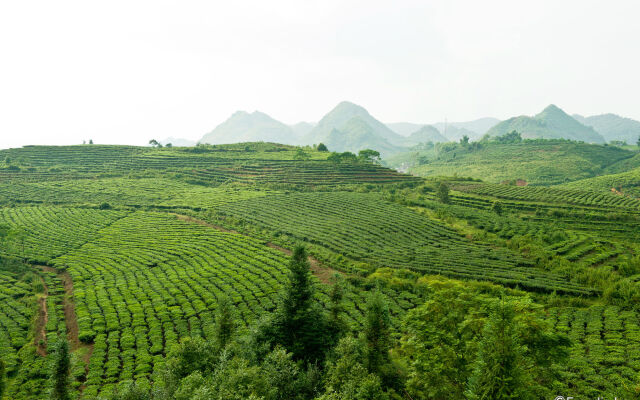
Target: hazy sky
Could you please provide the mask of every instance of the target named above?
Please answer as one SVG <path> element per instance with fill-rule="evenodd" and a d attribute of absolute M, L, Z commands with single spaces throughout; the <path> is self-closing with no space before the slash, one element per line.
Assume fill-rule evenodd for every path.
<path fill-rule="evenodd" d="M 197 139 L 237 110 L 260 110 L 284 122 L 317 121 L 342 99 L 360 104 L 382 121 L 436 122 L 447 118 L 451 121 L 490 116 L 499 118 L 536 113 L 551 102 L 571 113 L 592 114 L 612 112 L 640 120 L 640 1 L 487 1 L 327 1 L 71 1 L 6 1 L 0 1 L 0 148 L 31 144 L 80 143 L 91 138 L 97 143 L 145 144 L 150 138 L 162 139 L 169 136 Z"/>

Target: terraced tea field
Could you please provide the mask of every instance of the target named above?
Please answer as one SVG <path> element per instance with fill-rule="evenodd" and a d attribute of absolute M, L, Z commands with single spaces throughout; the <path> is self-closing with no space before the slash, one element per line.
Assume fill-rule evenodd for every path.
<path fill-rule="evenodd" d="M 338 193 L 320 193 L 277 195 L 237 202 L 220 207 L 218 212 L 222 217 L 229 216 L 239 221 L 238 225 L 258 225 L 273 231 L 350 258 L 380 267 L 409 268 L 423 273 L 438 274 L 454 277 L 487 280 L 513 286 L 517 285 L 534 290 L 589 294 L 589 289 L 531 267 L 527 260 L 507 250 L 494 249 L 481 243 L 472 242 L 443 225 L 403 207 L 388 203 L 375 194 Z"/>

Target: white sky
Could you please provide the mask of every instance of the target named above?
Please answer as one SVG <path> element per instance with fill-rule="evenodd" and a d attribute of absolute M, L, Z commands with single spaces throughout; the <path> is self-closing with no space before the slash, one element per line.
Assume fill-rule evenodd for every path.
<path fill-rule="evenodd" d="M 566 1 L 562 0 L 510 1 L 371 1 L 298 1 L 58 1 L 0 0 L 0 148 L 32 144 L 74 144 L 91 138 L 97 143 L 145 144 L 150 138 L 162 139 L 168 136 L 198 139 L 237 110 L 260 110 L 284 122 L 317 121 L 342 99 L 362 105 L 384 122 L 414 122 L 461 121 L 487 116 L 501 118 L 536 113 L 552 102 L 570 113 L 593 114 L 612 112 L 640 120 L 640 1 Z"/>

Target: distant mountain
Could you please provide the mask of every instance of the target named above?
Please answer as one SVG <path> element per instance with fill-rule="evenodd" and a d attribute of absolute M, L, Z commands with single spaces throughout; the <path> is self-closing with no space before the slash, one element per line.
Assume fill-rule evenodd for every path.
<path fill-rule="evenodd" d="M 401 150 L 401 149 L 393 145 L 379 135 L 372 126 L 360 117 L 356 116 L 343 124 L 340 130 L 334 129 L 321 140 L 316 141 L 316 143 L 322 142 L 327 146 L 330 151 L 334 151 L 341 152 L 346 151 L 357 152 L 364 149 L 374 149 L 384 155 L 395 153 Z"/>
<path fill-rule="evenodd" d="M 379 151 L 384 155 L 402 150 L 401 146 L 405 138 L 394 132 L 385 125 L 373 117 L 361 106 L 346 101 L 339 104 L 327 114 L 320 121 L 302 141 L 307 144 L 316 144 L 322 142 L 332 151 L 350 151 L 355 152 L 367 148 Z"/>
<path fill-rule="evenodd" d="M 468 136 L 471 140 L 475 140 L 479 139 L 484 135 L 477 132 L 453 125 L 447 125 L 446 130 L 441 131 L 442 135 L 449 139 L 447 141 L 458 141 L 465 136 Z"/>
<path fill-rule="evenodd" d="M 278 121 L 263 113 L 256 111 L 252 113 L 248 113 L 244 111 L 237 111 L 228 119 L 213 130 L 203 136 L 200 142 L 210 144 L 228 144 L 232 143 L 261 141 L 268 142 L 274 142 L 284 144 L 292 144 L 297 143 L 297 139 L 292 128 Z"/>
<path fill-rule="evenodd" d="M 585 117 L 578 115 L 573 115 L 574 118 L 583 124 L 594 128 L 598 133 L 602 135 L 607 142 L 614 141 L 624 141 L 630 144 L 635 144 L 640 136 L 640 121 L 634 120 L 629 118 L 625 118 L 615 114 L 608 113 L 600 115 Z"/>
<path fill-rule="evenodd" d="M 416 145 L 416 144 L 429 142 L 438 143 L 448 142 L 449 140 L 445 137 L 434 127 L 430 125 L 426 125 L 414 132 L 405 139 L 404 144 L 410 146 Z"/>
<path fill-rule="evenodd" d="M 465 134 L 472 138 L 478 138 L 482 136 L 491 128 L 500 122 L 497 118 L 486 117 L 470 121 L 462 122 L 450 122 L 446 123 L 442 122 L 433 124 L 444 136 L 445 132 L 445 125 L 446 125 L 447 136 L 449 139 L 456 140 L 460 138 Z M 453 137 L 449 135 L 450 130 L 455 135 L 459 135 L 459 137 Z"/>
<path fill-rule="evenodd" d="M 299 122 L 290 126 L 295 136 L 300 137 L 302 137 L 306 135 L 314 128 L 316 124 L 314 123 L 303 122 Z"/>
<path fill-rule="evenodd" d="M 441 135 L 445 136 L 450 141 L 457 141 L 465 135 L 469 136 L 472 139 L 477 139 L 484 135 L 488 130 L 501 121 L 497 119 L 488 117 L 464 122 L 451 122 L 447 123 L 441 122 L 430 125 L 437 129 Z M 400 122 L 398 123 L 387 123 L 386 125 L 395 132 L 404 136 L 408 136 L 426 125 L 412 123 Z"/>
<path fill-rule="evenodd" d="M 404 122 L 400 122 L 396 123 L 386 123 L 386 126 L 396 133 L 403 136 L 408 136 L 424 127 L 427 124 L 420 124 Z"/>
<path fill-rule="evenodd" d="M 515 117 L 499 123 L 492 128 L 487 133 L 491 136 L 501 136 L 511 131 L 516 130 L 525 138 L 536 139 L 534 138 L 555 139 L 567 139 L 592 143 L 605 143 L 605 140 L 594 128 L 585 126 L 567 114 L 555 105 L 550 105 L 541 112 L 533 117 L 525 116 Z"/>
<path fill-rule="evenodd" d="M 195 146 L 196 142 L 192 140 L 181 138 L 180 138 L 169 137 L 165 139 L 158 142 L 165 146 L 166 144 L 171 143 L 173 147 L 174 146 L 181 147 L 188 147 Z"/>

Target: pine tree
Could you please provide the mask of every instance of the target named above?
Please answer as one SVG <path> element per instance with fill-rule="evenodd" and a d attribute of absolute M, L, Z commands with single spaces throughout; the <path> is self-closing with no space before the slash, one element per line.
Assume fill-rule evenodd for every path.
<path fill-rule="evenodd" d="M 289 267 L 289 281 L 285 288 L 273 321 L 274 337 L 274 344 L 279 344 L 293 354 L 295 359 L 303 359 L 309 361 L 317 361 L 323 358 L 327 343 L 326 333 L 326 318 L 319 307 L 313 300 L 314 289 L 311 281 L 310 266 L 305 248 L 298 245 L 294 250 Z"/>
<path fill-rule="evenodd" d="M 469 380 L 466 394 L 469 399 L 480 400 L 532 399 L 532 391 L 526 389 L 529 385 L 524 366 L 525 362 L 525 348 L 520 342 L 515 321 L 515 311 L 513 305 L 503 301 L 496 305 L 484 327 L 473 372 Z"/>
<path fill-rule="evenodd" d="M 389 363 L 390 337 L 390 320 L 388 306 L 380 293 L 376 290 L 369 298 L 366 309 L 365 322 L 363 332 L 366 349 L 367 366 L 369 371 L 375 373 L 380 372 L 383 366 Z"/>
<path fill-rule="evenodd" d="M 331 337 L 330 339 L 332 343 L 337 343 L 342 336 L 347 330 L 347 323 L 343 320 L 344 307 L 342 302 L 344 295 L 344 285 L 343 280 L 337 273 L 333 278 L 333 285 L 329 294 L 329 302 L 328 309 L 329 313 L 328 320 L 328 329 Z"/>
<path fill-rule="evenodd" d="M 236 325 L 233 314 L 233 307 L 229 298 L 224 296 L 219 300 L 215 320 L 215 338 L 220 349 L 224 349 L 231 339 L 235 329 Z"/>
<path fill-rule="evenodd" d="M 69 391 L 69 382 L 70 360 L 68 345 L 65 337 L 60 337 L 55 345 L 51 373 L 52 387 L 50 396 L 52 400 L 66 400 L 70 399 Z"/>

